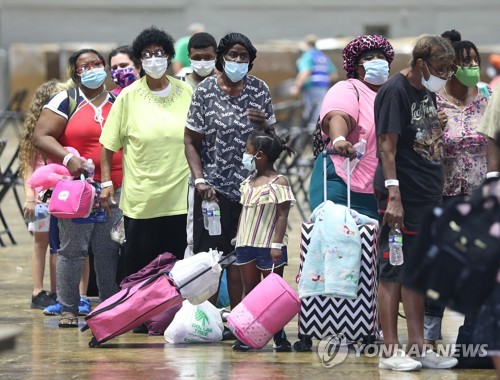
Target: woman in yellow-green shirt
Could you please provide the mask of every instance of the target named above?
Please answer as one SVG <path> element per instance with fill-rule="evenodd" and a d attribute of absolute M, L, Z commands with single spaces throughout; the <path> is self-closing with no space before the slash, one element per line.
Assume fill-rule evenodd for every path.
<path fill-rule="evenodd" d="M 124 215 L 126 241 L 122 255 L 121 275 L 126 276 L 136 272 L 153 260 L 158 255 L 167 251 L 182 259 L 186 245 L 186 233 L 187 195 L 189 170 L 184 153 L 183 136 L 187 113 L 191 102 L 192 90 L 189 85 L 166 74 L 167 69 L 175 53 L 172 37 L 160 29 L 152 27 L 141 32 L 134 41 L 132 45 L 133 54 L 141 60 L 144 76 L 122 91 L 111 111 L 103 130 L 100 141 L 103 146 L 101 153 L 102 187 L 101 199 L 104 207 L 109 207 L 108 201 L 112 200 L 113 186 L 108 180 L 109 165 L 115 152 L 123 148 L 123 184 L 120 205 Z"/>

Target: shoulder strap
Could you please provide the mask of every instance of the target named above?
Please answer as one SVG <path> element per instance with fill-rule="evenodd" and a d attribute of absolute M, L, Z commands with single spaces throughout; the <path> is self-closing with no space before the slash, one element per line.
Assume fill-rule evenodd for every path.
<path fill-rule="evenodd" d="M 78 87 L 74 87 L 66 91 L 67 92 L 69 105 L 68 110 L 68 122 L 76 110 L 78 105 L 78 101 L 79 93 Z"/>

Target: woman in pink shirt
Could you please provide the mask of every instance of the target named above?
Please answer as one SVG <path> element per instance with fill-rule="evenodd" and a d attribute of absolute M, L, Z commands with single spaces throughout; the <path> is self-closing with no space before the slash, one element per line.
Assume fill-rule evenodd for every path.
<path fill-rule="evenodd" d="M 373 187 L 373 178 L 378 159 L 376 155 L 376 139 L 374 115 L 374 101 L 378 90 L 388 78 L 390 65 L 394 58 L 394 51 L 392 45 L 380 35 L 364 35 L 353 40 L 343 49 L 344 69 L 348 79 L 337 83 L 329 90 L 322 104 L 320 115 L 322 134 L 328 149 L 335 149 L 339 155 L 332 155 L 327 161 L 327 198 L 338 204 L 347 204 L 347 190 L 346 183 L 347 173 L 341 168 L 348 155 L 353 160 L 356 156 L 355 144 L 365 140 L 365 151 L 351 174 L 351 207 L 361 213 L 374 218 L 378 218 L 377 207 Z M 313 211 L 323 200 L 323 158 L 320 154 L 316 160 L 311 178 L 310 189 L 310 207 Z"/>

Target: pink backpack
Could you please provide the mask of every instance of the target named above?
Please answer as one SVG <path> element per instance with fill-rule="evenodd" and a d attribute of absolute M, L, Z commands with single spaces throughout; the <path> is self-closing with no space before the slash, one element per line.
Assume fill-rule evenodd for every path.
<path fill-rule="evenodd" d="M 95 187 L 85 180 L 76 180 L 68 181 L 64 180 L 58 182 L 55 186 L 50 200 L 48 212 L 58 218 L 86 218 L 89 216 L 93 206 L 96 193 Z"/>

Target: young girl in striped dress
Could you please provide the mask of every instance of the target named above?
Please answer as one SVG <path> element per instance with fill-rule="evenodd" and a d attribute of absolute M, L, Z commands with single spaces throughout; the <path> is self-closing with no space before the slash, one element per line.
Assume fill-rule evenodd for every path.
<path fill-rule="evenodd" d="M 294 151 L 286 145 L 284 141 L 269 129 L 253 131 L 249 136 L 242 162 L 243 166 L 253 174 L 242 182 L 240 189 L 241 195 L 242 212 L 240 218 L 236 240 L 236 263 L 239 267 L 244 288 L 244 296 L 251 292 L 254 287 L 261 281 L 261 276 L 265 277 L 270 274 L 274 264 L 274 273 L 283 276 L 284 267 L 287 263 L 287 239 L 286 230 L 289 211 L 295 199 L 287 178 L 275 171 L 274 164 L 283 152 L 290 154 Z M 283 329 L 274 336 L 274 343 L 273 350 L 281 352 L 291 352 L 291 346 Z M 239 351 L 245 351 L 250 348 L 238 340 L 233 344 L 233 349 Z"/>

